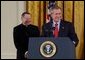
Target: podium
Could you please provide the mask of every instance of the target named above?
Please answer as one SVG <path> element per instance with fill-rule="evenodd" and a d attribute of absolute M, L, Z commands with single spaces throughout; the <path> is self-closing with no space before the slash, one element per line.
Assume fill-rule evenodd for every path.
<path fill-rule="evenodd" d="M 30 39 L 29 37 L 28 50 L 28 59 L 76 59 L 75 48 L 74 44 L 73 44 L 72 40 L 71 40 L 67 37 L 61 37 L 57 38 L 49 37 L 31 37 Z M 55 44 L 50 46 L 49 46 L 51 43 L 50 42 L 52 42 L 52 44 Z M 47 42 L 47 46 L 46 44 Z M 52 55 L 54 56 L 51 56 Z"/>

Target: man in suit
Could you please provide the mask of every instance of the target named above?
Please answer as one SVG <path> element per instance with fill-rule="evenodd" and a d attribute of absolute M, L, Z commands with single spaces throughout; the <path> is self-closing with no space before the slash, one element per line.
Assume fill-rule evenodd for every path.
<path fill-rule="evenodd" d="M 37 26 L 35 26 L 31 24 L 31 14 L 27 12 L 23 12 L 25 13 L 22 13 L 21 20 L 22 18 L 22 23 L 19 25 L 13 28 L 15 29 L 13 31 L 14 43 L 17 50 L 17 59 L 25 59 L 25 54 L 28 50 L 28 41 L 29 43 L 28 38 L 31 37 L 39 37 L 40 36 L 40 32 Z M 34 42 L 33 41 L 33 43 L 34 43 Z"/>
<path fill-rule="evenodd" d="M 62 15 L 61 8 L 59 7 L 56 7 L 52 8 L 50 12 L 52 13 L 50 15 L 52 19 L 51 18 L 50 22 L 47 23 L 42 26 L 42 36 L 47 37 L 69 37 L 75 45 L 76 47 L 78 43 L 78 41 L 79 41 L 75 32 L 75 30 L 73 24 L 70 22 L 69 22 L 62 20 Z"/>

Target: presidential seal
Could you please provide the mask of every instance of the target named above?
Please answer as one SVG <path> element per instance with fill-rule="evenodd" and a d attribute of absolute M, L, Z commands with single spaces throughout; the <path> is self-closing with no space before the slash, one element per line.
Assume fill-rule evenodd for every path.
<path fill-rule="evenodd" d="M 40 51 L 41 55 L 47 58 L 53 57 L 55 55 L 56 51 L 56 45 L 51 41 L 46 41 L 42 43 L 40 47 Z"/>

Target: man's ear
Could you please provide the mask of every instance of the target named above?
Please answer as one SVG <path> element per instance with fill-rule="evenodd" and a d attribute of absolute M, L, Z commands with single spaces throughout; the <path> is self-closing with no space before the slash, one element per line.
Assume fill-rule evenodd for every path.
<path fill-rule="evenodd" d="M 61 17 L 60 15 L 60 19 L 63 19 L 62 15 Z"/>
<path fill-rule="evenodd" d="M 23 17 L 21 17 L 21 20 L 23 20 Z"/>

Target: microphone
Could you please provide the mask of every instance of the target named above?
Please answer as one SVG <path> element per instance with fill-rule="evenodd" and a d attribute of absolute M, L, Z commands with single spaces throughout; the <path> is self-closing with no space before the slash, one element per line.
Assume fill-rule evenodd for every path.
<path fill-rule="evenodd" d="M 55 27 L 52 27 L 52 30 L 55 30 Z"/>
<path fill-rule="evenodd" d="M 52 22 L 52 30 L 55 30 L 55 26 Z"/>

